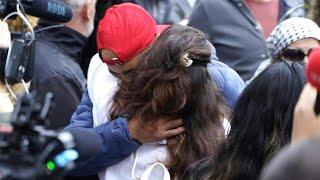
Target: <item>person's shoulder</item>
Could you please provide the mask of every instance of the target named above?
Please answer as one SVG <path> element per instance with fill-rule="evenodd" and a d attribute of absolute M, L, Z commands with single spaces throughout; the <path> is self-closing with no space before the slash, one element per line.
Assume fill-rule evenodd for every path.
<path fill-rule="evenodd" d="M 100 67 L 104 66 L 103 62 L 101 61 L 98 53 L 96 54 L 91 58 L 90 63 L 88 68 L 88 72 L 87 79 L 91 78 L 96 70 Z"/>
<path fill-rule="evenodd" d="M 99 56 L 98 52 L 97 54 L 93 56 L 91 60 L 89 65 L 87 79 L 89 83 L 89 81 L 93 81 L 98 77 L 104 77 L 105 80 L 112 81 L 117 81 L 117 78 L 115 77 L 109 72 L 108 67 L 105 63 L 103 63 Z"/>
<path fill-rule="evenodd" d="M 258 75 L 272 63 L 271 60 L 272 59 L 269 59 L 262 61 L 254 73 L 254 74 L 250 79 L 246 81 L 246 85 L 250 84 Z"/>
<path fill-rule="evenodd" d="M 302 0 L 280 0 L 282 1 L 287 5 L 291 7 L 295 6 L 301 3 L 304 3 L 306 1 Z"/>
<path fill-rule="evenodd" d="M 211 64 L 215 67 L 221 67 L 219 68 L 223 67 L 221 68 L 230 67 L 228 66 L 222 62 L 220 61 L 215 60 L 211 60 Z"/>
<path fill-rule="evenodd" d="M 111 74 L 108 69 L 107 65 L 100 60 L 99 54 L 95 54 L 92 58 L 89 65 L 88 72 L 87 80 L 87 84 L 89 95 L 90 99 L 91 98 L 92 102 L 103 97 L 111 92 L 113 92 L 114 88 L 117 87 L 118 79 Z M 105 90 L 108 89 L 108 91 Z"/>
<path fill-rule="evenodd" d="M 227 103 L 230 108 L 233 108 L 239 96 L 245 87 L 245 83 L 244 82 L 237 72 L 231 68 L 227 65 L 219 61 L 213 60 L 212 60 L 210 64 L 208 66 L 208 70 L 211 76 L 215 82 L 217 86 L 221 91 L 225 98 Z"/>
<path fill-rule="evenodd" d="M 218 75 L 222 77 L 222 78 L 227 80 L 228 79 L 232 79 L 240 83 L 244 82 L 243 81 L 237 72 L 231 68 L 227 65 L 222 62 L 216 60 L 212 60 L 208 67 L 211 69 L 216 72 L 216 75 Z M 212 67 L 210 68 L 210 64 Z"/>
<path fill-rule="evenodd" d="M 221 83 L 222 84 L 224 84 L 224 87 L 230 86 L 234 86 L 233 88 L 241 89 L 241 90 L 245 87 L 245 83 L 244 82 L 237 72 L 235 70 L 231 68 L 227 65 L 219 61 L 211 61 L 211 66 L 212 66 L 209 70 L 213 71 L 214 77 L 215 75 L 215 80 Z M 233 87 L 229 87 L 227 88 L 231 88 Z M 210 66 L 210 65 L 208 66 L 209 68 Z"/>

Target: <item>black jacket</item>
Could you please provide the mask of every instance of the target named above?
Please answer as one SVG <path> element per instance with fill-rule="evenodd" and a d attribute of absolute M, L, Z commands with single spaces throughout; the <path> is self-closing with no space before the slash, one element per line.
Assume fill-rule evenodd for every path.
<path fill-rule="evenodd" d="M 53 92 L 54 96 L 54 104 L 49 114 L 48 120 L 50 124 L 49 129 L 59 129 L 68 126 L 71 116 L 79 103 L 85 88 L 86 81 L 78 62 L 81 56 L 81 54 L 87 38 L 78 32 L 66 27 L 58 27 L 45 30 L 36 33 L 35 50 L 35 57 L 34 72 L 31 84 L 31 90 L 35 90 L 38 94 L 39 99 L 43 100 L 47 92 Z M 50 25 L 40 21 L 37 28 L 40 29 Z"/>

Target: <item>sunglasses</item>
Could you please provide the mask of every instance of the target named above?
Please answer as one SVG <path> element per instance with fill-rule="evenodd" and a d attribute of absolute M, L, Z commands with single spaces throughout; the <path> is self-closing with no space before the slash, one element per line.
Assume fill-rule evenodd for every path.
<path fill-rule="evenodd" d="M 282 52 L 282 57 L 284 60 L 297 61 L 303 61 L 306 56 L 309 56 L 310 52 L 311 54 L 312 48 L 309 50 L 307 54 L 303 53 L 305 52 L 299 49 L 288 48 L 286 49 Z"/>

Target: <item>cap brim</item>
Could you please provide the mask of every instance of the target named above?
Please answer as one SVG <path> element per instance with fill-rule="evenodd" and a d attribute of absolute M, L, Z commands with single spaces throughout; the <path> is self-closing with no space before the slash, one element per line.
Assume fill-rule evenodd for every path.
<path fill-rule="evenodd" d="M 156 25 L 156 33 L 159 34 L 160 34 L 169 27 L 172 25 Z"/>

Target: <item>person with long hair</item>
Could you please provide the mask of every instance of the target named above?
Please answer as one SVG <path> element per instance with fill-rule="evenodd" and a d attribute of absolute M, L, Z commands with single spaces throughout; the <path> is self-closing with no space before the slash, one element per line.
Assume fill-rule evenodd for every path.
<path fill-rule="evenodd" d="M 180 179 L 186 167 L 190 164 L 203 158 L 214 154 L 219 143 L 225 138 L 224 123 L 224 119 L 227 115 L 228 109 L 223 98 L 214 82 L 211 79 L 207 69 L 207 64 L 210 63 L 211 47 L 204 34 L 200 31 L 193 28 L 179 25 L 173 25 L 167 29 L 158 37 L 150 51 L 146 52 L 136 66 L 122 75 L 118 90 L 113 97 L 113 103 L 110 109 L 110 120 L 120 116 L 135 117 L 141 120 L 142 125 L 152 123 L 156 124 L 157 120 L 150 121 L 150 119 L 157 119 L 161 116 L 178 117 L 182 117 L 185 130 L 184 134 L 180 136 L 155 143 L 142 144 L 137 151 L 122 161 L 106 169 L 105 173 L 100 173 L 100 179 L 131 179 L 131 170 L 134 178 L 140 177 L 146 167 L 151 164 L 158 162 L 163 163 L 169 171 L 172 178 Z M 131 126 L 130 119 L 127 126 Z M 154 175 L 151 179 L 156 179 Z"/>
<path fill-rule="evenodd" d="M 231 129 L 225 141 L 220 145 L 216 154 L 191 165 L 187 169 L 184 175 L 184 179 L 196 179 L 202 180 L 206 179 L 221 180 L 238 180 L 242 179 L 249 180 L 257 180 L 263 166 L 273 155 L 277 151 L 286 144 L 290 143 L 293 120 L 293 112 L 301 92 L 305 83 L 305 66 L 303 62 L 281 61 L 280 62 L 270 65 L 245 88 L 236 105 L 235 109 L 230 118 Z"/>
<path fill-rule="evenodd" d="M 313 21 L 307 18 L 297 17 L 292 17 L 282 22 L 275 27 L 268 38 L 266 40 L 267 47 L 269 54 L 270 58 L 262 62 L 256 70 L 252 78 L 246 82 L 248 84 L 260 73 L 267 67 L 271 64 L 279 61 L 280 60 L 297 61 L 301 61 L 308 62 L 308 55 L 312 49 L 320 46 L 320 29 L 318 25 Z"/>

